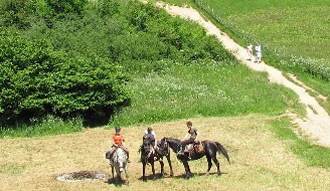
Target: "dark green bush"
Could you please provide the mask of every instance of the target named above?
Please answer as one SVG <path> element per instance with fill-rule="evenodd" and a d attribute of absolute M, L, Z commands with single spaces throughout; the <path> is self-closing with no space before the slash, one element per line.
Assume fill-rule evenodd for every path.
<path fill-rule="evenodd" d="M 99 0 L 98 3 L 97 9 L 99 14 L 102 16 L 100 17 L 111 16 L 112 16 L 120 12 L 120 5 L 121 5 L 119 0 Z"/>
<path fill-rule="evenodd" d="M 88 0 L 45 0 L 46 4 L 50 7 L 51 12 L 57 16 L 62 17 L 63 17 L 67 14 L 82 14 L 83 11 L 85 6 L 88 2 Z"/>
<path fill-rule="evenodd" d="M 128 95 L 125 88 L 126 78 L 122 73 L 120 67 L 109 63 L 106 59 L 101 58 L 97 56 L 85 57 L 78 57 L 67 59 L 65 53 L 54 50 L 50 42 L 44 39 L 32 41 L 21 37 L 16 33 L 10 33 L 2 30 L 0 37 L 0 118 L 2 124 L 16 122 L 22 120 L 26 120 L 32 117 L 42 117 L 46 114 L 53 114 L 65 118 L 69 118 L 82 116 L 86 119 L 99 120 L 99 118 L 105 118 L 109 119 L 111 113 L 118 107 L 128 101 Z"/>
<path fill-rule="evenodd" d="M 151 72 L 162 72 L 167 67 L 164 63 L 198 63 L 212 60 L 221 61 L 229 59 L 234 60 L 233 56 L 221 47 L 216 39 L 205 35 L 205 31 L 196 25 L 170 16 L 163 10 L 156 8 L 150 4 L 145 4 L 135 1 L 105 0 L 91 2 L 86 6 L 87 0 L 29 0 L 29 5 L 33 5 L 28 13 L 36 20 L 30 20 L 30 27 L 14 32 L 9 32 L 3 28 L 0 38 L 0 89 L 0 123 L 4 124 L 27 121 L 32 118 L 42 118 L 47 114 L 61 117 L 65 119 L 80 117 L 89 122 L 101 122 L 106 123 L 115 111 L 119 111 L 122 106 L 129 103 L 130 97 L 125 85 L 130 75 L 146 75 Z M 12 26 L 11 30 L 16 31 Z"/>
<path fill-rule="evenodd" d="M 0 3 L 0 26 L 15 26 L 22 29 L 29 27 L 34 17 L 34 13 L 35 9 L 32 2 L 28 0 L 1 0 Z"/>

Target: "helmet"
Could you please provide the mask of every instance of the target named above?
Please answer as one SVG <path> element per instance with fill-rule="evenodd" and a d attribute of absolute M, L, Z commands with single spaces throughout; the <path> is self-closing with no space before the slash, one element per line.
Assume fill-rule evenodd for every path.
<path fill-rule="evenodd" d="M 122 129 L 118 126 L 116 126 L 115 129 L 116 132 L 120 131 Z"/>

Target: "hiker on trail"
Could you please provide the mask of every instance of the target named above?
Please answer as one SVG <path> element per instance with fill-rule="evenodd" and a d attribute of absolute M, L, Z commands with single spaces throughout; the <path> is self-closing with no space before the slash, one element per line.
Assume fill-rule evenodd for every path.
<path fill-rule="evenodd" d="M 253 53 L 253 45 L 250 43 L 247 47 L 248 59 L 246 59 L 252 61 Z"/>
<path fill-rule="evenodd" d="M 117 126 L 116 128 L 115 126 L 115 134 L 112 135 L 112 138 L 114 142 L 113 145 L 110 150 L 109 154 L 110 154 L 109 158 L 111 158 L 113 154 L 116 150 L 116 149 L 120 147 L 121 148 L 127 153 L 127 158 L 128 162 L 130 162 L 129 157 L 129 152 L 127 148 L 123 146 L 123 143 L 125 140 L 122 134 L 121 133 L 121 128 Z"/>
<path fill-rule="evenodd" d="M 254 62 L 261 63 L 261 59 L 262 55 L 261 45 L 259 43 L 255 46 L 256 56 L 256 61 Z"/>

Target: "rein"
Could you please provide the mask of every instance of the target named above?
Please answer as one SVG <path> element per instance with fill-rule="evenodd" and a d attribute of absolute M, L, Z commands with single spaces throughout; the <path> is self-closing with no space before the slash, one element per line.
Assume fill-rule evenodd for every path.
<path fill-rule="evenodd" d="M 142 154 L 141 158 L 146 161 L 148 161 L 148 160 L 150 157 L 152 153 L 152 150 L 154 150 L 150 147 L 153 147 L 149 144 L 143 144 L 141 150 L 141 154 Z M 149 151 L 148 151 L 144 148 L 148 147 L 150 148 Z"/>

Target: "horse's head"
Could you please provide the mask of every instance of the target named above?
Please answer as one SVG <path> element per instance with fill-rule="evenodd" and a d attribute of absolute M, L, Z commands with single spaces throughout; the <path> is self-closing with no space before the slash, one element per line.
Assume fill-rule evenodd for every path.
<path fill-rule="evenodd" d="M 151 140 L 147 138 L 144 138 L 143 141 L 142 147 L 142 151 L 145 153 L 147 153 L 151 152 L 152 148 Z"/>
<path fill-rule="evenodd" d="M 118 148 L 114 154 L 113 158 L 113 162 L 117 165 L 120 172 L 124 172 L 123 171 L 126 165 L 127 161 L 127 155 L 125 151 L 123 149 L 119 148 Z"/>
<path fill-rule="evenodd" d="M 159 144 L 159 150 L 161 154 L 165 156 L 166 155 L 168 155 L 169 151 L 169 147 L 167 139 L 169 138 L 165 137 L 163 138 L 162 138 Z"/>
<path fill-rule="evenodd" d="M 181 141 L 178 139 L 171 138 L 167 137 L 163 137 L 165 138 L 161 139 L 160 148 L 164 149 L 162 150 L 169 148 L 170 148 L 176 153 L 178 152 L 178 148 L 181 144 Z"/>

